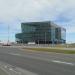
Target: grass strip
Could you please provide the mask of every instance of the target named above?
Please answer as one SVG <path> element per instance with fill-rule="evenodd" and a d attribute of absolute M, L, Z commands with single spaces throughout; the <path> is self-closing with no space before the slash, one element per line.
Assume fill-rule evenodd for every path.
<path fill-rule="evenodd" d="M 24 48 L 30 50 L 39 51 L 52 52 L 58 53 L 71 54 L 75 54 L 75 51 L 73 50 L 67 50 L 63 49 L 51 48 Z"/>

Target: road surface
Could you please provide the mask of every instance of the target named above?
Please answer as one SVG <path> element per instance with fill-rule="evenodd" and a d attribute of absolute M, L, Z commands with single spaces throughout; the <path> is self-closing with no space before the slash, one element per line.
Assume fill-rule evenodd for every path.
<path fill-rule="evenodd" d="M 0 61 L 3 62 L 4 62 L 13 66 L 16 67 L 22 68 L 22 69 L 27 71 L 35 75 L 75 75 L 75 55 L 64 54 L 54 53 L 42 52 L 36 51 L 32 51 L 24 50 L 19 48 L 9 47 L 0 47 Z"/>

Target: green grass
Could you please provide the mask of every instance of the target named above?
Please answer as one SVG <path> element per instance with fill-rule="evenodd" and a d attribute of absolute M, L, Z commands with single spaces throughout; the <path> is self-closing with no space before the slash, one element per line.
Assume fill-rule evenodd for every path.
<path fill-rule="evenodd" d="M 67 50 L 54 48 L 24 48 L 30 50 L 39 51 L 52 52 L 58 53 L 71 54 L 75 54 L 75 51 L 73 50 Z"/>

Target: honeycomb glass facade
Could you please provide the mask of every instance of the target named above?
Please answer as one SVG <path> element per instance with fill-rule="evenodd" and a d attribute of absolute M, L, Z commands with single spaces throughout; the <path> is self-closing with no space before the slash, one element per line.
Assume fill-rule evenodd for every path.
<path fill-rule="evenodd" d="M 16 39 L 16 42 L 19 43 L 24 43 L 35 42 L 36 44 L 40 43 L 38 44 L 50 44 L 55 43 L 56 44 L 61 43 L 65 43 L 66 41 L 66 29 L 63 28 L 58 26 L 58 25 L 55 24 L 49 21 L 45 22 L 36 22 L 22 23 L 21 25 L 22 33 L 19 33 L 15 35 Z"/>

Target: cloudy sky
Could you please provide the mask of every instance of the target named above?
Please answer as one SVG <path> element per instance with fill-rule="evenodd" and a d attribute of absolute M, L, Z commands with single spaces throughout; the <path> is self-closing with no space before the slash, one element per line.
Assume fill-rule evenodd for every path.
<path fill-rule="evenodd" d="M 56 23 L 61 26 L 66 28 L 67 30 L 67 38 L 66 36 L 67 42 L 71 43 L 69 42 L 75 42 L 75 1 L 73 0 L 0 0 L 0 40 L 7 40 L 8 34 L 8 24 L 10 29 L 9 32 L 10 30 L 10 40 L 13 41 L 15 40 L 15 33 L 20 32 L 21 32 L 20 26 L 21 24 L 19 23 L 23 22 L 36 21 L 46 21 L 44 20 L 48 21 L 46 20 L 50 21 L 49 20 L 54 22 L 55 23 Z"/>

